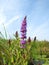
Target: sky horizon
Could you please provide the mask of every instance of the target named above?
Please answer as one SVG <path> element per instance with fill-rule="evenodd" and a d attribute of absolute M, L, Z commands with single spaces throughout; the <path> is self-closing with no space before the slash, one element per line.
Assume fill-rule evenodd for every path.
<path fill-rule="evenodd" d="M 9 39 L 9 35 L 12 36 L 17 30 L 19 32 L 19 36 L 21 36 L 20 30 L 21 26 L 21 24 L 25 16 L 27 16 L 27 37 L 31 36 L 29 37 L 34 38 L 36 36 L 38 40 L 45 40 L 49 41 L 49 0 L 20 0 L 22 1 L 18 0 L 0 0 L 0 32 L 2 32 L 4 36 L 5 32 L 4 34 L 4 27 L 5 26 L 8 36 Z M 4 26 L 2 25 L 4 24 Z"/>

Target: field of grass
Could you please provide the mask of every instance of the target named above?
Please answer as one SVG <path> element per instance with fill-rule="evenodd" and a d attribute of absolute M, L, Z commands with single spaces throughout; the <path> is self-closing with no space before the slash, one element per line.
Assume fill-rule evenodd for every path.
<path fill-rule="evenodd" d="M 33 58 L 36 65 L 38 65 L 38 64 L 36 64 L 37 60 L 39 61 L 39 60 L 44 62 L 42 62 L 42 65 L 49 65 L 49 42 L 48 41 L 38 41 L 36 40 L 35 42 L 33 39 L 31 42 L 28 42 L 28 40 L 26 40 L 27 41 L 25 45 L 25 48 L 20 48 L 20 39 L 19 38 L 15 38 L 15 39 L 9 39 L 8 41 L 7 39 L 2 39 L 2 38 L 0 38 L 0 65 L 29 65 L 28 63 L 30 62 L 33 62 Z M 41 63 L 41 62 L 40 63 Z"/>
<path fill-rule="evenodd" d="M 16 34 L 15 34 L 13 39 L 7 39 L 7 34 L 4 26 L 4 30 L 5 30 L 5 37 L 4 37 L 4 35 L 0 32 L 0 65 L 49 65 L 49 42 L 48 41 L 38 41 L 38 40 L 36 40 L 36 37 L 34 37 L 34 39 L 32 41 L 30 37 L 28 39 L 26 39 L 26 32 L 27 30 L 26 30 L 26 25 L 28 24 L 26 23 L 26 17 L 24 18 L 24 21 L 22 22 L 22 27 L 21 27 L 21 38 L 19 37 L 19 35 L 18 35 L 18 31 L 16 31 Z M 6 38 L 5 38 L 6 37 Z"/>

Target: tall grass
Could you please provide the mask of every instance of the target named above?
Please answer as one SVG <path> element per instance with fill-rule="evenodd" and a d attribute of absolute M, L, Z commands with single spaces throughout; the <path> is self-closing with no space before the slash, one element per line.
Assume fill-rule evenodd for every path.
<path fill-rule="evenodd" d="M 46 56 L 45 57 L 43 56 L 42 57 L 41 59 L 40 50 L 40 49 L 43 49 L 41 48 L 45 49 L 43 48 L 45 44 L 43 44 L 45 43 L 40 41 L 39 43 L 39 41 L 33 42 L 35 41 L 31 41 L 30 44 L 27 42 L 26 47 L 25 49 L 21 49 L 20 46 L 20 39 L 14 39 L 10 41 L 10 45 L 9 42 L 9 40 L 2 39 L 2 41 L 0 38 L 0 65 L 6 65 L 4 64 L 9 65 L 28 65 L 28 62 L 30 58 L 37 60 L 39 59 L 43 60 L 47 59 L 45 58 Z M 42 55 L 45 55 L 44 54 L 46 53 L 42 50 Z M 41 44 L 42 44 L 42 45 L 41 46 Z M 47 47 L 46 46 L 46 48 L 47 48 Z M 48 52 L 47 51 L 47 53 L 48 53 Z M 47 55 L 48 54 L 46 54 L 46 55 Z"/>
<path fill-rule="evenodd" d="M 30 65 L 28 63 L 32 62 L 33 60 L 33 59 L 37 61 L 37 60 L 41 60 L 45 62 L 48 61 L 46 60 L 48 56 L 48 60 L 49 62 L 49 42 L 47 41 L 43 41 L 31 40 L 29 43 L 27 39 L 26 41 L 26 45 L 25 48 L 20 48 L 20 39 L 18 36 L 17 39 L 7 39 L 7 33 L 5 28 L 4 26 L 5 34 L 6 39 L 5 39 L 3 34 L 0 32 L 0 37 L 1 35 L 0 40 L 0 65 Z M 47 50 L 48 50 L 48 51 L 47 52 Z M 37 64 L 36 63 L 36 65 L 37 65 Z"/>

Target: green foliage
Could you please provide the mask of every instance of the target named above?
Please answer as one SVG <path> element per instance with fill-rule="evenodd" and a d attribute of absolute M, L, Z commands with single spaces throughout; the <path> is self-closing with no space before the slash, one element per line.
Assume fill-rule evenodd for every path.
<path fill-rule="evenodd" d="M 49 42 L 45 42 L 45 41 L 32 41 L 29 43 L 27 41 L 26 48 L 25 49 L 20 48 L 20 39 L 19 38 L 18 39 L 10 39 L 11 40 L 9 45 L 9 40 L 0 38 L 0 65 L 27 65 L 30 58 L 35 59 L 35 60 L 44 60 L 44 62 L 46 62 L 47 63 L 47 58 L 46 57 L 47 55 L 49 55 L 48 51 L 47 50 L 49 49 L 49 46 L 48 46 L 49 44 L 48 43 L 49 43 Z M 46 48 L 46 52 L 45 52 L 45 48 Z M 48 45 L 47 44 L 48 44 Z M 48 61 L 49 61 L 49 60 Z"/>

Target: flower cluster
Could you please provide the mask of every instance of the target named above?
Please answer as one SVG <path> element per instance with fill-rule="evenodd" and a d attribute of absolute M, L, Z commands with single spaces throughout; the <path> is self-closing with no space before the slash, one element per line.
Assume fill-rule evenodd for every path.
<path fill-rule="evenodd" d="M 17 40 L 18 38 L 18 31 L 16 31 L 15 36 Z"/>
<path fill-rule="evenodd" d="M 26 44 L 26 39 L 25 41 L 26 37 L 26 30 L 27 32 L 26 25 L 27 27 L 26 19 L 26 15 L 22 23 L 21 30 L 21 41 L 20 42 L 23 47 L 24 47 L 24 44 Z"/>
<path fill-rule="evenodd" d="M 29 44 L 31 42 L 31 38 L 29 36 L 28 41 Z"/>

